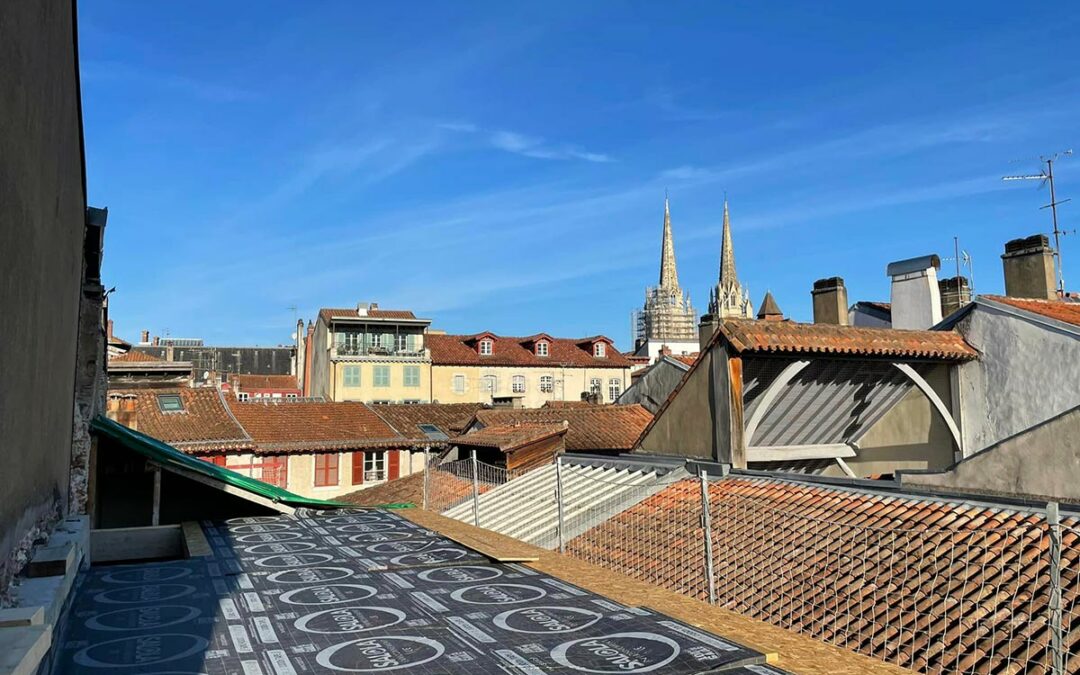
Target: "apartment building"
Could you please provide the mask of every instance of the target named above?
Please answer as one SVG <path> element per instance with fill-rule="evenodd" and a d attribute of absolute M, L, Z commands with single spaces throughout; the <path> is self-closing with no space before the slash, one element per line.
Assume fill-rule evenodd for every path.
<path fill-rule="evenodd" d="M 302 383 L 305 396 L 320 396 L 329 401 L 355 401 L 369 403 L 423 403 L 431 401 L 431 362 L 425 342 L 425 332 L 432 321 L 416 317 L 411 311 L 380 309 L 376 303 L 359 303 L 354 309 L 321 309 L 317 320 L 297 350 L 303 362 L 297 371 L 304 373 Z"/>
<path fill-rule="evenodd" d="M 630 384 L 631 361 L 616 349 L 612 341 L 603 335 L 577 339 L 553 337 L 545 333 L 524 337 L 505 337 L 485 332 L 473 335 L 427 335 L 427 342 L 431 365 L 432 399 L 441 403 L 476 402 L 480 403 L 509 402 L 518 407 L 536 408 L 550 401 L 578 401 L 591 394 L 603 402 L 614 402 Z"/>

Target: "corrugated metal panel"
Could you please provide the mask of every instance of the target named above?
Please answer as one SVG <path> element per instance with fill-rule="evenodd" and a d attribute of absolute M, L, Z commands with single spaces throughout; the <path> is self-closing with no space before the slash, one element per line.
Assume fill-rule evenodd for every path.
<path fill-rule="evenodd" d="M 810 445 L 841 443 L 857 439 L 908 392 L 912 386 L 909 380 L 888 362 L 818 360 L 811 363 L 785 386 L 763 417 L 751 442 L 753 446 Z M 776 379 L 769 367 L 761 381 Z M 746 420 L 755 412 L 755 407 L 747 410 Z"/>
<path fill-rule="evenodd" d="M 565 537 L 567 541 L 661 490 L 672 482 L 688 476 L 685 470 L 667 471 L 660 475 L 654 470 L 638 467 L 634 469 L 564 463 L 563 474 Z M 554 464 L 530 472 L 479 496 L 480 526 L 547 549 L 556 549 L 558 541 L 557 527 L 558 511 L 555 499 L 556 485 L 556 470 Z M 472 501 L 467 500 L 442 514 L 466 522 L 473 522 Z M 530 508 L 522 508 L 522 503 L 528 503 Z"/>

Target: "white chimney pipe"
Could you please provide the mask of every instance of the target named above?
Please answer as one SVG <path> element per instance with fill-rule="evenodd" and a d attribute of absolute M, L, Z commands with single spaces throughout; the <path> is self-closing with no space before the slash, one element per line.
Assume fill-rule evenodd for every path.
<path fill-rule="evenodd" d="M 892 329 L 927 329 L 939 322 L 942 317 L 940 296 L 936 270 L 940 268 L 940 258 L 936 255 L 929 255 L 890 263 L 887 268 L 887 274 L 892 278 L 891 289 L 891 307 Z"/>

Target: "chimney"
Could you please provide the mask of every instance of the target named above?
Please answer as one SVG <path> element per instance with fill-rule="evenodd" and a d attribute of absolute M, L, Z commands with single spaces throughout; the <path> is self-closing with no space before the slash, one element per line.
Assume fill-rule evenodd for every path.
<path fill-rule="evenodd" d="M 703 354 L 716 331 L 718 330 L 721 320 L 711 313 L 702 316 L 699 323 L 699 351 Z"/>
<path fill-rule="evenodd" d="M 1005 294 L 1010 297 L 1048 299 L 1056 299 L 1056 291 L 1054 261 L 1054 251 L 1049 245 L 1048 237 L 1044 235 L 1035 235 L 1025 238 L 1011 240 L 1005 244 L 1005 251 L 1002 256 L 1005 281 Z"/>
<path fill-rule="evenodd" d="M 941 298 L 937 280 L 937 271 L 940 267 L 940 258 L 933 254 L 890 263 L 887 268 L 887 274 L 892 278 L 891 287 L 891 303 L 892 329 L 927 329 L 939 322 L 942 318 L 941 307 Z"/>
<path fill-rule="evenodd" d="M 161 345 L 160 344 L 160 337 L 158 336 L 154 336 L 153 338 L 152 345 L 156 347 Z"/>
<path fill-rule="evenodd" d="M 149 344 L 150 340 L 150 334 L 148 330 L 142 330 L 141 333 L 141 339 L 140 344 Z"/>
<path fill-rule="evenodd" d="M 948 316 L 971 302 L 971 291 L 967 277 L 962 276 L 939 280 L 940 303 L 943 317 Z"/>
<path fill-rule="evenodd" d="M 364 317 L 368 315 L 369 308 L 369 304 L 365 302 L 357 303 L 357 316 Z"/>
<path fill-rule="evenodd" d="M 838 325 L 848 325 L 848 298 L 844 281 L 840 276 L 816 280 L 811 291 L 813 306 L 813 319 L 815 323 Z"/>
<path fill-rule="evenodd" d="M 114 326 L 114 323 L 112 319 L 107 320 L 107 337 L 108 341 L 112 342 L 114 335 L 113 330 Z"/>

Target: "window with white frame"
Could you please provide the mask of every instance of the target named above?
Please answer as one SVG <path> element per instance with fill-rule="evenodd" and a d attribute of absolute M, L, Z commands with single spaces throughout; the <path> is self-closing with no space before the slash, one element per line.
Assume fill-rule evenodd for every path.
<path fill-rule="evenodd" d="M 377 481 L 386 479 L 386 455 L 385 451 L 369 451 L 364 454 L 364 481 Z"/>
<path fill-rule="evenodd" d="M 485 356 L 493 354 L 493 344 L 492 340 L 488 339 L 480 340 L 479 347 L 479 354 Z"/>
<path fill-rule="evenodd" d="M 347 387 L 359 387 L 361 384 L 361 367 L 358 365 L 343 366 L 343 384 Z"/>
<path fill-rule="evenodd" d="M 595 394 L 602 394 L 602 378 L 591 378 L 589 388 L 590 393 Z"/>
<path fill-rule="evenodd" d="M 540 341 L 536 343 L 535 352 L 537 356 L 547 357 L 549 354 L 549 343 L 546 341 Z"/>
<path fill-rule="evenodd" d="M 602 342 L 598 342 L 594 344 L 594 356 L 598 358 L 604 358 L 606 355 L 606 344 Z"/>
<path fill-rule="evenodd" d="M 524 375 L 514 375 L 512 379 L 512 393 L 524 393 L 526 390 L 526 380 Z"/>
<path fill-rule="evenodd" d="M 622 380 L 614 378 L 610 379 L 608 384 L 609 388 L 609 399 L 613 402 L 622 394 Z"/>
<path fill-rule="evenodd" d="M 549 375 L 542 375 L 540 378 L 540 382 L 539 386 L 541 393 L 552 393 L 554 390 L 554 380 L 553 376 Z"/>
<path fill-rule="evenodd" d="M 374 366 L 373 371 L 373 383 L 375 387 L 390 387 L 390 366 Z"/>
<path fill-rule="evenodd" d="M 237 396 L 238 401 L 243 402 L 247 402 L 249 399 L 249 394 L 245 392 L 239 392 L 238 391 Z"/>
<path fill-rule="evenodd" d="M 454 393 L 461 394 L 465 393 L 466 387 L 466 379 L 464 375 L 459 374 L 453 376 L 453 384 L 452 384 Z"/>
<path fill-rule="evenodd" d="M 404 366 L 403 375 L 403 384 L 407 387 L 420 387 L 420 379 L 421 375 L 419 366 Z"/>
<path fill-rule="evenodd" d="M 299 396 L 295 393 L 289 393 L 285 395 L 287 399 L 297 399 L 298 397 Z"/>
<path fill-rule="evenodd" d="M 481 387 L 482 391 L 494 394 L 498 391 L 498 385 L 497 376 L 493 375 L 486 375 L 481 378 Z"/>

